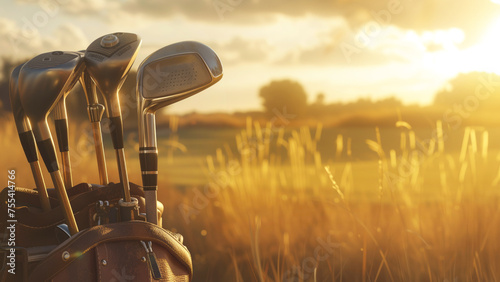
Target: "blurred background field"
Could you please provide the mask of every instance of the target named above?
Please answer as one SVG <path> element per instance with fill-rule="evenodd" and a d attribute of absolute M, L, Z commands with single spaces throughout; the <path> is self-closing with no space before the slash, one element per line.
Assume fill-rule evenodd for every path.
<path fill-rule="evenodd" d="M 165 204 L 164 227 L 183 234 L 193 257 L 196 281 L 495 281 L 500 274 L 498 270 L 500 245 L 496 239 L 500 234 L 499 186 L 500 178 L 499 129 L 467 126 L 456 130 L 444 130 L 440 120 L 431 128 L 414 128 L 407 122 L 395 120 L 393 126 L 325 128 L 319 122 L 315 127 L 262 124 L 247 116 L 241 128 L 216 127 L 193 127 L 177 128 L 179 117 L 169 116 L 170 124 L 159 130 L 160 174 L 159 200 Z M 92 148 L 88 143 L 89 125 L 72 123 L 70 130 L 81 134 L 72 134 L 72 155 L 75 183 L 85 182 L 98 183 L 98 178 Z M 18 142 L 12 119 L 6 116 L 2 122 L 2 148 L 9 148 L 2 155 L 2 170 L 16 168 L 19 187 L 33 187 L 33 181 Z M 129 131 L 127 146 L 128 167 L 131 181 L 140 184 L 136 132 Z M 118 180 L 111 143 L 108 139 L 106 153 L 111 181 Z"/>

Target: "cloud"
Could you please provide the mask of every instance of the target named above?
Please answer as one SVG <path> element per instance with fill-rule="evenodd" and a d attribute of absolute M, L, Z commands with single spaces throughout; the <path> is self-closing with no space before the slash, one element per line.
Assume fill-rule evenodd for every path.
<path fill-rule="evenodd" d="M 69 3 L 60 7 L 76 15 L 90 16 L 99 14 L 101 20 L 119 22 L 126 18 L 130 21 L 148 22 L 181 16 L 191 21 L 204 22 L 221 26 L 234 25 L 252 25 L 269 26 L 283 18 L 291 18 L 320 17 L 326 20 L 337 17 L 342 18 L 353 32 L 372 22 L 385 26 L 392 26 L 421 33 L 425 31 L 457 29 L 461 30 L 465 35 L 461 43 L 464 48 L 473 45 L 479 40 L 483 30 L 489 26 L 494 19 L 500 17 L 500 6 L 486 0 L 465 0 L 461 1 L 443 0 L 439 1 L 431 0 L 362 0 L 356 1 L 292 0 L 184 0 L 180 1 L 166 0 L 151 0 L 147 1 L 135 0 L 122 1 L 118 0 L 107 1 L 101 0 L 93 0 L 88 3 L 76 0 L 44 0 L 48 1 L 64 1 Z M 311 27 L 312 31 L 318 27 Z"/>
<path fill-rule="evenodd" d="M 476 42 L 481 35 L 481 31 L 500 15 L 500 6 L 488 0 L 464 0 L 460 1 L 448 0 L 360 0 L 356 1 L 338 0 L 333 1 L 317 0 L 186 0 L 179 1 L 169 0 L 91 0 L 87 1 L 75 0 L 15 0 L 19 3 L 38 5 L 42 9 L 61 10 L 73 16 L 86 17 L 94 17 L 102 21 L 118 21 L 140 19 L 152 21 L 182 16 L 193 21 L 206 22 L 224 25 L 230 24 L 267 25 L 281 17 L 302 18 L 308 16 L 317 16 L 325 18 L 340 16 L 348 22 L 351 28 L 356 29 L 371 21 L 377 21 L 384 25 L 391 25 L 420 32 L 427 30 L 458 28 L 466 34 L 464 44 L 468 46 Z"/>
<path fill-rule="evenodd" d="M 367 66 L 391 63 L 406 63 L 417 62 L 422 59 L 428 54 L 444 51 L 456 51 L 464 39 L 464 33 L 459 29 L 453 28 L 446 30 L 425 31 L 419 33 L 412 30 L 403 29 L 396 26 L 382 26 L 372 22 L 355 30 L 347 26 L 336 26 L 326 33 L 318 34 L 318 39 L 316 45 L 305 47 L 297 46 L 275 61 L 279 65 L 307 65 L 330 66 L 338 65 L 361 66 Z"/>
<path fill-rule="evenodd" d="M 273 50 L 273 47 L 264 40 L 259 40 L 255 39 L 251 40 L 247 40 L 240 37 L 233 37 L 230 41 L 223 43 L 214 42 L 209 44 L 218 54 L 221 59 L 225 65 L 233 64 L 250 63 L 261 63 L 267 61 L 269 57 Z"/>
<path fill-rule="evenodd" d="M 0 18 L 0 36 L 4 39 L 0 41 L 0 50 L 2 50 L 2 56 L 6 58 L 30 58 L 36 55 L 44 52 L 48 52 L 56 50 L 70 51 L 74 50 L 76 51 L 84 49 L 88 46 L 89 42 L 80 28 L 70 24 L 63 24 L 56 27 L 51 33 L 42 35 L 38 27 L 33 22 L 25 21 L 20 25 L 8 19 Z"/>
<path fill-rule="evenodd" d="M 38 6 L 42 11 L 53 14 L 63 11 L 69 14 L 74 15 L 101 15 L 110 14 L 117 9 L 119 9 L 122 1 L 118 0 L 88 0 L 84 1 L 76 0 L 16 0 L 17 3 L 22 4 L 29 4 Z"/>
<path fill-rule="evenodd" d="M 338 0 L 334 1 L 316 0 L 195 0 L 176 1 L 172 0 L 150 0 L 146 1 L 138 0 L 90 0 L 86 1 L 76 0 L 17 0 L 18 3 L 36 4 L 42 7 L 57 7 L 72 14 L 83 16 L 94 15 L 111 16 L 115 13 L 125 12 L 131 15 L 141 15 L 162 19 L 175 15 L 182 15 L 193 20 L 227 23 L 264 23 L 278 15 L 293 17 L 303 17 L 309 15 L 324 17 L 341 16 L 347 19 L 354 28 L 358 27 L 379 16 L 393 25 L 418 31 L 438 29 L 448 29 L 454 27 L 464 30 L 477 30 L 489 24 L 500 12 L 500 6 L 488 0 L 464 0 L 460 1 L 448 0 L 360 0 L 356 1 Z"/>
<path fill-rule="evenodd" d="M 162 18 L 177 14 L 181 14 L 194 20 L 209 21 L 223 21 L 231 23 L 244 23 L 253 19 L 253 23 L 260 22 L 264 19 L 270 19 L 276 15 L 281 15 L 293 17 L 301 17 L 312 14 L 323 17 L 342 16 L 346 18 L 353 27 L 357 27 L 379 16 L 387 20 L 389 24 L 416 30 L 446 29 L 456 27 L 465 30 L 476 30 L 486 25 L 494 18 L 499 15 L 500 6 L 489 1 L 465 0 L 461 1 L 445 0 L 438 1 L 432 0 L 415 1 L 411 0 L 371 0 L 349 1 L 299 0 L 202 0 L 188 0 L 178 1 L 152 0 L 148 1 L 130 0 L 122 3 L 122 9 L 135 14 L 144 14 L 149 16 Z"/>

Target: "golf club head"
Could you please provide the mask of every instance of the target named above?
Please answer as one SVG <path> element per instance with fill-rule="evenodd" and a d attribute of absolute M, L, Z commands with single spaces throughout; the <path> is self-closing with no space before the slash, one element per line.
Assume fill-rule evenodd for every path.
<path fill-rule="evenodd" d="M 80 55 L 74 52 L 66 52 L 56 51 L 42 54 L 37 56 L 24 64 L 20 71 L 18 87 L 22 105 L 26 115 L 30 120 L 39 150 L 43 157 L 45 153 L 42 147 L 48 150 L 53 146 L 52 137 L 47 122 L 47 117 L 54 107 L 60 100 L 71 88 L 74 84 L 77 74 L 81 73 L 83 66 L 83 61 Z M 58 170 L 57 160 L 50 156 L 47 160 L 44 156 L 44 162 L 50 166 L 49 171 L 54 170 Z"/>
<path fill-rule="evenodd" d="M 139 138 L 141 147 L 156 147 L 156 136 L 154 126 L 154 113 L 159 109 L 198 93 L 216 83 L 223 77 L 223 69 L 222 64 L 216 53 L 210 48 L 202 43 L 191 41 L 186 41 L 169 45 L 158 50 L 146 58 L 140 65 L 137 76 L 137 90 L 139 125 Z"/>
<path fill-rule="evenodd" d="M 17 130 L 19 134 L 26 132 L 31 131 L 31 125 L 28 119 L 25 114 L 24 110 L 22 106 L 18 88 L 18 82 L 20 71 L 24 64 L 21 64 L 14 69 L 11 74 L 9 82 L 9 95 L 12 109 Z"/>
<path fill-rule="evenodd" d="M 136 57 L 142 41 L 138 35 L 131 33 L 125 33 L 119 32 L 102 36 L 91 43 L 85 51 L 85 62 L 87 67 L 87 71 L 96 85 L 99 89 L 104 97 L 107 111 L 109 117 L 116 117 L 121 115 L 120 110 L 118 92 L 125 80 Z"/>

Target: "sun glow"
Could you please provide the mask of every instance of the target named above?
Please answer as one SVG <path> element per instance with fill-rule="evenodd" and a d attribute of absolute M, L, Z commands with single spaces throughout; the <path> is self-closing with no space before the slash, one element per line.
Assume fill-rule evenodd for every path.
<path fill-rule="evenodd" d="M 499 34 L 500 30 L 500 18 L 491 23 L 488 29 L 485 30 L 480 40 L 475 44 L 464 49 L 459 48 L 461 41 L 455 42 L 457 48 L 447 48 L 443 45 L 443 50 L 427 53 L 424 62 L 427 66 L 431 68 L 436 72 L 450 76 L 454 76 L 458 73 L 463 72 L 472 72 L 474 71 L 500 73 L 500 38 Z M 458 40 L 458 32 L 456 37 Z"/>
<path fill-rule="evenodd" d="M 500 74 L 500 38 L 499 34 L 500 30 L 500 18 L 494 21 L 486 32 L 480 41 L 477 45 L 471 47 L 470 50 L 464 50 L 466 56 L 467 62 L 467 66 L 471 68 L 470 71 L 481 71 L 492 72 Z M 497 2 L 500 3 L 500 0 Z"/>

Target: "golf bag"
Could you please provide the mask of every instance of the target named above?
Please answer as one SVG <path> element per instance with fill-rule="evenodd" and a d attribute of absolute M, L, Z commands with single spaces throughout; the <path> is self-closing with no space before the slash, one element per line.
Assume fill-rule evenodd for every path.
<path fill-rule="evenodd" d="M 46 212 L 41 211 L 37 193 L 31 189 L 16 188 L 16 203 L 15 246 L 9 246 L 8 240 L 11 233 L 7 217 L 7 188 L 0 195 L 1 204 L 0 229 L 2 242 L 0 250 L 0 281 L 158 281 L 190 281 L 192 274 L 192 265 L 189 251 L 183 244 L 182 236 L 168 231 L 157 225 L 137 220 L 118 223 L 113 216 L 116 204 L 121 197 L 121 184 L 111 184 L 106 187 L 81 184 L 67 190 L 80 231 L 71 238 L 58 227 L 64 220 L 60 206 L 54 197 L 56 193 L 50 192 L 52 209 Z M 137 186 L 131 183 L 131 195 L 139 200 L 139 212 L 144 212 L 144 192 Z M 8 272 L 9 264 L 14 260 L 15 275 Z M 104 202 L 108 205 L 95 205 Z M 162 212 L 162 206 L 159 202 L 160 212 Z"/>
<path fill-rule="evenodd" d="M 16 227 L 16 244 L 25 247 L 32 247 L 58 244 L 62 242 L 61 239 L 53 235 L 58 231 L 57 226 L 64 223 L 64 218 L 61 205 L 59 206 L 55 190 L 51 189 L 48 190 L 52 208 L 50 211 L 45 212 L 41 210 L 40 203 L 37 192 L 31 189 L 21 188 L 15 187 L 15 194 L 16 202 L 15 215 L 17 220 Z M 81 230 L 97 225 L 118 221 L 117 203 L 122 196 L 122 186 L 119 184 L 110 184 L 106 187 L 82 183 L 67 190 L 75 217 L 78 225 Z M 131 196 L 138 199 L 139 213 L 145 213 L 145 203 L 143 190 L 138 186 L 131 183 Z M 0 211 L 0 232 L 5 231 L 7 222 L 7 204 L 1 206 Z M 8 189 L 4 189 L 0 194 L 0 199 L 2 203 L 6 203 L 8 198 Z M 160 211 L 160 217 L 164 207 L 159 203 Z"/>

